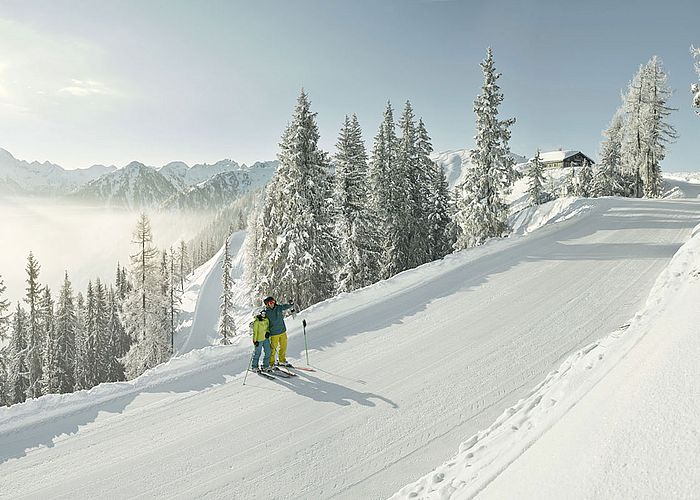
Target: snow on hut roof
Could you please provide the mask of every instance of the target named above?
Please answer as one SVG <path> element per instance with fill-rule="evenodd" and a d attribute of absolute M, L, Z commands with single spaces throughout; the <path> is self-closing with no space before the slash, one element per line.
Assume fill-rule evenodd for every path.
<path fill-rule="evenodd" d="M 588 159 L 592 163 L 594 163 L 592 159 L 580 151 L 576 150 L 555 150 L 557 151 L 544 152 L 540 153 L 540 161 L 547 163 L 554 162 L 562 162 L 567 159 L 580 153 Z"/>

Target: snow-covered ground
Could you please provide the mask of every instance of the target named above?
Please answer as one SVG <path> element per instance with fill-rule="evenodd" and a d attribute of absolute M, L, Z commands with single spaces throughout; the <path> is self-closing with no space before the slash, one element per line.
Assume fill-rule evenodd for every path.
<path fill-rule="evenodd" d="M 437 499 L 454 498 L 591 498 L 694 498 L 700 490 L 700 422 L 700 394 L 695 385 L 700 378 L 698 325 L 700 320 L 700 230 L 699 224 L 693 231 L 693 238 L 681 248 L 665 271 L 659 276 L 643 308 L 632 318 L 630 323 L 571 355 L 525 398 L 506 410 L 489 428 L 474 435 L 462 443 L 456 456 L 416 482 L 400 490 L 392 499 L 413 498 Z"/>
<path fill-rule="evenodd" d="M 196 270 L 187 282 L 183 296 L 179 321 L 180 325 L 175 336 L 175 350 L 177 354 L 182 354 L 218 343 L 219 339 L 217 328 L 219 313 L 220 298 L 222 293 L 222 268 L 223 248 L 210 259 Z M 229 243 L 229 252 L 232 257 L 232 277 L 234 281 L 234 298 L 236 298 L 238 318 L 236 322 L 238 333 L 247 335 L 247 324 L 252 313 L 252 309 L 246 304 L 246 295 L 242 284 L 245 231 L 239 231 L 230 236 Z"/>
<path fill-rule="evenodd" d="M 654 281 L 700 219 L 700 203 L 686 200 L 659 201 L 602 199 L 577 201 L 544 215 L 551 206 L 519 222 L 523 235 L 491 243 L 400 274 L 391 279 L 314 306 L 288 322 L 291 358 L 302 359 L 304 342 L 299 320 L 307 319 L 310 362 L 317 370 L 294 379 L 269 381 L 250 374 L 246 386 L 241 385 L 250 354 L 249 340 L 233 346 L 213 346 L 192 350 L 130 382 L 103 385 L 71 395 L 48 396 L 0 411 L 0 497 L 131 497 L 135 496 L 249 498 L 384 498 L 453 456 L 459 443 L 491 425 L 504 410 L 515 406 L 572 353 L 617 330 L 641 309 Z M 531 227 L 549 221 L 561 221 L 530 232 Z M 217 282 L 212 264 L 211 282 Z"/>

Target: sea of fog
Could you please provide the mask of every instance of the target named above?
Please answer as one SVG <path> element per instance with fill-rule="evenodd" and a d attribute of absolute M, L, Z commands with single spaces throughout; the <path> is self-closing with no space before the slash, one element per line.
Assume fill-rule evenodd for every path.
<path fill-rule="evenodd" d="M 139 214 L 132 211 L 68 204 L 54 200 L 0 197 L 0 272 L 7 286 L 6 297 L 14 303 L 24 296 L 26 284 L 26 263 L 28 254 L 31 250 L 41 265 L 40 282 L 49 285 L 55 298 L 58 294 L 66 270 L 69 274 L 75 291 L 80 290 L 84 293 L 88 280 L 98 278 L 111 284 L 114 280 L 117 263 L 125 264 L 136 250 L 130 240 Z M 154 242 L 161 250 L 175 244 L 181 239 L 187 240 L 193 237 L 201 227 L 211 220 L 211 216 L 203 214 L 186 216 L 178 213 L 148 213 L 151 220 Z"/>

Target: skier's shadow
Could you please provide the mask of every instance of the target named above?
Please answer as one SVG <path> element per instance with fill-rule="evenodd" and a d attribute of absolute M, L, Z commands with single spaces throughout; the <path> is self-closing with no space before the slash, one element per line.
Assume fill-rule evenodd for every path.
<path fill-rule="evenodd" d="M 340 406 L 349 406 L 354 402 L 363 406 L 372 407 L 376 406 L 375 400 L 382 401 L 396 409 L 398 405 L 389 399 L 373 393 L 367 392 L 359 392 L 345 386 L 324 380 L 307 373 L 305 373 L 300 376 L 288 378 L 277 378 L 277 381 L 285 385 L 298 394 L 309 398 L 319 402 L 328 402 L 336 404 Z"/>

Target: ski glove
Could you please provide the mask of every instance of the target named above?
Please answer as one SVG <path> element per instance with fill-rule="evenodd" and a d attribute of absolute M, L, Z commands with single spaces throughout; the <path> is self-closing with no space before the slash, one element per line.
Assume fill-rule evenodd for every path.
<path fill-rule="evenodd" d="M 269 331 L 265 333 L 265 337 L 266 339 L 270 337 L 270 333 Z"/>
<path fill-rule="evenodd" d="M 254 341 L 254 345 L 256 348 L 259 344 L 259 343 L 258 341 Z"/>

